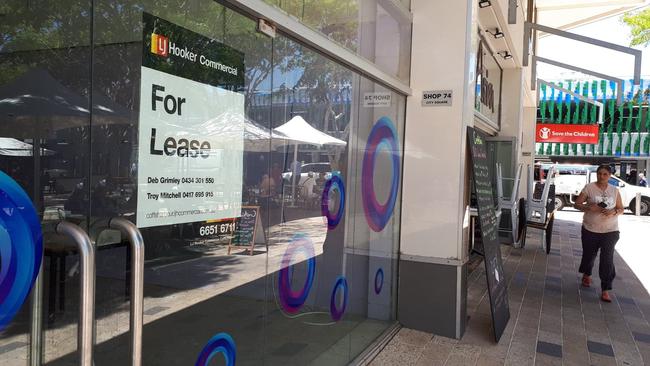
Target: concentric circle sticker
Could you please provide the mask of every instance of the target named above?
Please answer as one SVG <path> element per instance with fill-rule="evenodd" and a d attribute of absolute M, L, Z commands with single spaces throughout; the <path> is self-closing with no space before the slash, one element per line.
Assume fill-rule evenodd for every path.
<path fill-rule="evenodd" d="M 195 365 L 198 366 L 206 366 L 210 363 L 211 359 L 218 354 L 222 354 L 225 359 L 227 366 L 235 366 L 236 360 L 236 347 L 233 339 L 228 333 L 218 333 L 209 340 L 200 353 Z"/>
<path fill-rule="evenodd" d="M 296 234 L 289 245 L 283 256 L 279 273 L 278 288 L 280 303 L 284 311 L 291 314 L 295 314 L 301 309 L 309 295 L 314 279 L 316 262 L 313 244 L 305 234 Z M 307 274 L 304 285 L 298 291 L 294 291 L 291 286 L 293 274 L 293 267 L 292 260 L 301 251 L 307 259 Z"/>
<path fill-rule="evenodd" d="M 384 273 L 382 268 L 379 268 L 376 272 L 375 278 L 374 281 L 374 289 L 376 294 L 380 293 L 383 287 L 384 277 Z"/>
<path fill-rule="evenodd" d="M 321 213 L 327 219 L 328 229 L 332 230 L 338 225 L 344 214 L 345 204 L 345 188 L 344 183 L 339 173 L 332 173 L 331 179 L 328 179 L 324 187 L 321 202 Z M 339 202 L 337 211 L 335 213 L 331 213 L 329 205 L 330 203 L 330 195 L 334 190 L 338 191 Z"/>
<path fill-rule="evenodd" d="M 23 190 L 12 178 L 0 171 L 0 330 L 4 329 L 12 320 L 26 299 L 39 272 L 43 254 L 42 232 L 36 211 L 29 197 Z"/>
<path fill-rule="evenodd" d="M 363 205 L 366 218 L 370 228 L 376 232 L 382 231 L 388 222 L 392 215 L 396 201 L 399 187 L 400 173 L 400 164 L 398 135 L 394 125 L 388 117 L 381 117 L 373 127 L 369 135 L 363 160 L 361 182 Z M 374 179 L 375 162 L 377 157 L 377 153 L 380 147 L 387 147 L 391 155 L 392 165 L 392 177 L 390 183 L 390 189 L 387 201 L 383 204 L 379 203 L 376 197 Z"/>
<path fill-rule="evenodd" d="M 334 287 L 332 291 L 330 305 L 330 312 L 331 316 L 334 321 L 339 321 L 342 317 L 345 312 L 347 306 L 348 300 L 348 286 L 346 278 L 343 276 L 339 276 L 336 281 Z M 343 291 L 342 295 L 343 299 L 342 303 L 340 307 L 337 304 L 337 292 L 339 288 Z"/>

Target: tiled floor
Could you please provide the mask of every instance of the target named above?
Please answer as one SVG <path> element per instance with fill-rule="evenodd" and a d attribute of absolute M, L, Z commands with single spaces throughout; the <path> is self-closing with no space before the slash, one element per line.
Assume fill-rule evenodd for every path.
<path fill-rule="evenodd" d="M 614 282 L 613 303 L 604 303 L 599 300 L 600 283 L 597 277 L 598 261 L 594 268 L 594 282 L 591 288 L 582 288 L 579 284 L 580 276 L 577 272 L 582 252 L 580 238 L 580 213 L 563 210 L 556 216 L 552 249 L 549 255 L 541 250 L 539 230 L 530 231 L 526 249 L 516 249 L 503 246 L 504 268 L 507 276 L 511 318 L 499 343 L 493 342 L 490 311 L 483 264 L 470 274 L 468 292 L 468 325 L 462 340 L 455 340 L 403 328 L 372 362 L 373 366 L 388 365 L 650 365 L 650 296 L 640 280 L 625 262 L 633 263 L 636 257 L 645 257 L 646 267 L 650 267 L 650 256 L 646 256 L 650 241 L 650 217 L 640 218 L 628 215 L 621 218 L 621 238 L 616 249 L 624 254 L 625 261 L 617 252 L 615 259 L 617 276 Z M 643 273 L 643 268 L 635 264 L 636 273 Z"/>

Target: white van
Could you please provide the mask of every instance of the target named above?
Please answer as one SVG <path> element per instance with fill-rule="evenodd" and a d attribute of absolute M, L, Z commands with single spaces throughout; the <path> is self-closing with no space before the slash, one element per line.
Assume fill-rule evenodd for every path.
<path fill-rule="evenodd" d="M 596 181 L 596 172 L 597 166 L 591 165 L 567 164 L 555 164 L 556 168 L 556 176 L 554 177 L 555 191 L 555 207 L 559 210 L 568 205 L 572 205 L 575 201 L 576 197 L 587 183 Z M 619 189 L 624 207 L 634 212 L 636 208 L 636 194 L 641 192 L 640 214 L 645 215 L 650 214 L 650 188 L 632 185 L 625 182 L 616 176 L 612 175 L 610 179 L 609 183 L 615 186 Z M 548 170 L 554 164 L 541 164 L 540 170 L 546 174 Z"/>

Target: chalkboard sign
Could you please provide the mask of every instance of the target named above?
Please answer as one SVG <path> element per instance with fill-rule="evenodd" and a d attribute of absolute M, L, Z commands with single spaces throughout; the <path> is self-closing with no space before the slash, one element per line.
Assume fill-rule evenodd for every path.
<path fill-rule="evenodd" d="M 492 181 L 488 164 L 485 136 L 473 128 L 468 127 L 468 138 L 471 151 L 471 157 L 474 183 L 483 249 L 489 297 L 491 306 L 492 321 L 495 338 L 498 342 L 510 318 L 507 290 L 503 269 L 498 234 L 498 223 L 494 207 Z"/>
<path fill-rule="evenodd" d="M 264 242 L 264 235 L 261 224 L 259 206 L 243 206 L 241 212 L 241 217 L 234 219 L 235 226 L 233 235 L 230 241 L 228 249 L 228 254 L 230 254 L 232 246 L 249 246 L 250 255 L 253 255 L 255 243 Z"/>

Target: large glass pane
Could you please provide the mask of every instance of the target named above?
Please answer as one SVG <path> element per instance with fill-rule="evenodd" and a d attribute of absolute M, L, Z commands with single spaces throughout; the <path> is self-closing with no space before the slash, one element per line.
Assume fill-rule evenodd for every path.
<path fill-rule="evenodd" d="M 265 0 L 297 18 L 306 25 L 320 32 L 334 41 L 375 63 L 385 71 L 408 83 L 409 76 L 411 37 L 411 20 L 408 9 L 411 2 L 407 0 L 401 2 L 374 0 L 320 0 L 316 1 L 302 0 Z"/>
<path fill-rule="evenodd" d="M 225 333 L 235 344 L 238 364 L 257 364 L 261 363 L 266 267 L 266 245 L 262 234 L 251 256 L 244 246 L 231 247 L 233 226 L 240 225 L 241 206 L 261 206 L 263 197 L 249 195 L 263 174 L 268 174 L 269 111 L 255 110 L 251 116 L 252 95 L 268 95 L 271 40 L 256 32 L 255 22 L 213 1 L 125 1 L 121 3 L 102 1 L 95 6 L 95 65 L 93 79 L 97 95 L 103 95 L 124 107 L 124 121 L 109 123 L 93 117 L 93 181 L 91 225 L 101 225 L 102 218 L 121 216 L 135 222 L 141 229 L 145 243 L 145 263 L 143 364 L 169 365 L 192 364 L 210 347 L 211 338 Z M 95 359 L 101 364 L 128 364 L 130 355 L 129 340 L 128 258 L 124 238 L 109 230 L 99 242 L 97 259 L 97 342 Z"/>
<path fill-rule="evenodd" d="M 40 322 L 44 334 L 33 334 L 33 340 L 41 340 L 44 348 L 34 348 L 34 354 L 48 362 L 66 350 L 76 350 L 76 328 L 78 309 L 77 291 L 79 279 L 75 266 L 78 261 L 73 243 L 65 237 L 54 233 L 53 224 L 63 218 L 80 223 L 88 215 L 88 174 L 90 166 L 89 145 L 90 101 L 91 88 L 90 73 L 90 1 L 62 0 L 34 3 L 19 1 L 7 1 L 2 4 L 3 19 L 0 25 L 0 125 L 0 170 L 16 181 L 29 196 L 43 225 L 44 252 L 42 280 L 44 289 L 36 308 L 42 311 L 31 312 L 29 300 L 25 302 L 14 318 L 0 325 L 0 365 L 25 365 L 30 354 L 30 321 Z M 3 287 L 2 312 L 4 317 L 7 304 L 16 293 L 17 281 L 9 284 L 10 257 L 5 250 L 11 245 L 28 245 L 23 240 L 19 243 L 2 237 L 2 268 L 0 276 Z M 17 274 L 34 263 L 33 258 L 42 258 L 43 252 L 35 252 L 32 259 L 19 254 L 14 257 Z M 13 224 L 10 220 L 12 213 L 3 206 L 0 221 L 0 232 L 11 232 Z M 101 114 L 108 119 L 113 117 L 112 112 L 105 111 Z"/>
<path fill-rule="evenodd" d="M 296 140 L 276 149 L 274 163 L 284 167 L 281 222 L 269 230 L 272 239 L 277 238 L 278 249 L 270 249 L 269 264 L 269 284 L 270 306 L 266 336 L 267 348 L 265 359 L 268 364 L 347 364 L 394 321 L 394 281 L 399 232 L 399 203 L 399 185 L 401 173 L 401 143 L 404 109 L 404 99 L 291 40 L 277 38 L 274 42 L 273 125 Z M 378 223 L 371 220 L 376 213 L 365 214 L 365 208 L 372 204 L 361 196 L 374 195 L 385 211 Z M 373 126 L 379 126 L 374 136 L 378 141 L 367 142 Z M 374 146 L 368 154 L 367 146 Z"/>
<path fill-rule="evenodd" d="M 127 238 L 105 226 L 110 218 L 121 217 L 139 226 L 145 242 L 143 365 L 219 364 L 236 354 L 237 364 L 346 364 L 394 322 L 396 259 L 398 249 L 404 98 L 282 35 L 272 39 L 257 32 L 255 21 L 214 1 L 136 0 L 80 2 L 61 0 L 37 5 L 13 0 L 2 6 L 16 15 L 0 25 L 4 36 L 0 42 L 0 169 L 18 182 L 30 197 L 43 224 L 45 247 L 42 302 L 43 348 L 30 348 L 30 307 L 27 301 L 0 333 L 0 364 L 25 365 L 32 349 L 49 365 L 77 365 L 77 325 L 79 310 L 79 261 L 73 242 L 53 232 L 54 223 L 63 220 L 77 224 L 88 233 L 96 247 L 96 329 L 95 364 L 129 365 L 130 261 Z M 404 64 L 394 61 L 395 50 L 385 50 L 382 57 L 387 68 L 399 73 Z M 391 12 L 376 4 L 370 9 L 372 14 Z M 218 345 L 233 344 L 233 353 L 224 352 Z"/>
<path fill-rule="evenodd" d="M 351 177 L 350 208 L 347 212 L 355 219 L 347 226 L 346 257 L 347 267 L 351 277 L 358 288 L 352 303 L 357 305 L 357 314 L 364 319 L 351 335 L 351 351 L 354 356 L 361 352 L 395 320 L 397 280 L 397 261 L 399 249 L 401 200 L 401 180 L 402 174 L 404 123 L 406 101 L 404 97 L 366 78 L 360 77 L 358 81 L 359 91 L 358 122 L 351 132 L 355 137 L 353 152 L 349 157 Z"/>

